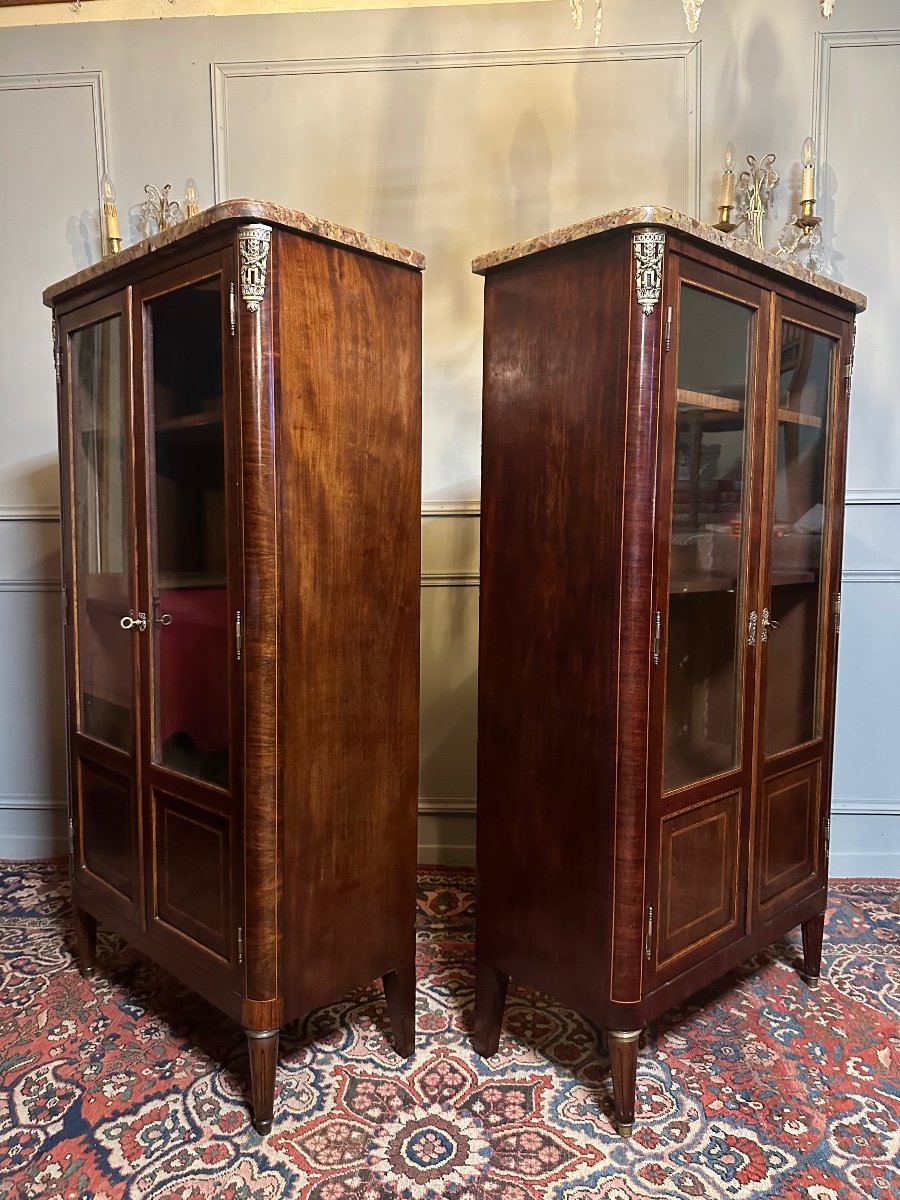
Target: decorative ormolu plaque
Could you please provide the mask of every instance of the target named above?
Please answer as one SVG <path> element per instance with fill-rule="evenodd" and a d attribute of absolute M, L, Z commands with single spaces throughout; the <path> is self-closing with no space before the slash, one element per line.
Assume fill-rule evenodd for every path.
<path fill-rule="evenodd" d="M 257 312 L 265 295 L 268 255 L 271 238 L 271 228 L 264 225 L 246 225 L 239 230 L 239 239 L 241 266 L 241 294 L 250 312 Z"/>
<path fill-rule="evenodd" d="M 637 300 L 645 315 L 651 315 L 660 297 L 662 278 L 662 259 L 665 242 L 665 234 L 654 230 L 644 230 L 633 235 Z"/>

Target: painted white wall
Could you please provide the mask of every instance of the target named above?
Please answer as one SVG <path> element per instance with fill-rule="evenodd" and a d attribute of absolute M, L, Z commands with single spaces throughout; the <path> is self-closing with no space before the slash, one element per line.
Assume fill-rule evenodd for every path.
<path fill-rule="evenodd" d="M 733 139 L 740 154 L 776 152 L 784 180 L 768 234 L 772 244 L 799 191 L 799 145 L 812 129 L 822 147 L 825 230 L 836 276 L 870 294 L 870 311 L 860 318 L 853 395 L 832 856 L 833 874 L 900 874 L 900 681 L 896 614 L 900 594 L 900 413 L 890 382 L 899 369 L 900 290 L 890 276 L 900 248 L 888 207 L 900 190 L 898 157 L 890 153 L 892 116 L 900 105 L 900 14 L 893 0 L 845 0 L 826 24 L 813 0 L 788 5 L 772 0 L 706 4 L 698 39 L 688 36 L 676 0 L 608 1 L 599 51 L 588 29 L 574 31 L 563 3 L 103 22 L 3 29 L 0 54 L 0 485 L 0 856 L 31 856 L 63 849 L 63 795 L 55 411 L 48 314 L 40 302 L 42 287 L 98 257 L 97 177 L 107 163 L 117 185 L 126 241 L 137 236 L 136 214 L 144 184 L 198 180 L 202 202 L 242 193 L 278 200 L 426 251 L 423 525 L 422 733 L 420 855 L 425 861 L 471 861 L 474 833 L 481 283 L 468 269 L 472 255 L 626 203 L 661 203 L 712 219 L 723 145 Z"/>

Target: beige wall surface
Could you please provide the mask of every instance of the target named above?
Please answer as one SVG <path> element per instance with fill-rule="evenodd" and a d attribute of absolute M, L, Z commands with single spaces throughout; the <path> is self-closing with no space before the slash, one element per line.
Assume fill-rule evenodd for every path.
<path fill-rule="evenodd" d="M 472 255 L 626 204 L 661 203 L 713 220 L 723 145 L 731 139 L 741 154 L 775 152 L 783 179 L 766 232 L 771 245 L 799 195 L 799 146 L 810 131 L 819 139 L 825 240 L 833 275 L 870 294 L 870 309 L 860 320 L 853 399 L 832 865 L 837 873 L 900 874 L 900 745 L 893 732 L 900 687 L 889 665 L 899 649 L 894 618 L 900 595 L 900 414 L 890 383 L 899 368 L 900 293 L 891 273 L 900 245 L 887 209 L 900 189 L 900 159 L 884 152 L 900 99 L 900 16 L 893 0 L 839 0 L 833 20 L 825 23 L 814 0 L 709 0 L 697 35 L 688 35 L 678 0 L 606 0 L 602 44 L 595 48 L 591 29 L 574 30 L 563 2 L 437 7 L 332 5 L 349 11 L 193 16 L 183 0 L 142 5 L 153 20 L 124 20 L 125 0 L 88 0 L 80 15 L 55 4 L 0 12 L 0 279 L 0 631 L 17 670 L 0 674 L 0 856 L 41 854 L 62 848 L 64 791 L 62 743 L 55 409 L 48 315 L 40 301 L 44 286 L 99 257 L 97 180 L 107 166 L 116 182 L 126 243 L 140 237 L 138 211 L 145 184 L 197 180 L 204 205 L 230 195 L 256 195 L 338 221 L 425 251 L 421 847 L 424 860 L 471 861 L 474 838 L 482 282 L 469 271 Z M 10 26 L 9 13 L 34 20 Z"/>

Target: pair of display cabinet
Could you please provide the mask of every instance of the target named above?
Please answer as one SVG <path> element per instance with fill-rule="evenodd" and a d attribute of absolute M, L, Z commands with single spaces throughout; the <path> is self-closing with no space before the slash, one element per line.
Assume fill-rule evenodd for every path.
<path fill-rule="evenodd" d="M 480 628 L 475 1046 L 485 1056 L 496 1051 L 508 977 L 542 988 L 607 1030 L 617 1127 L 631 1132 L 640 1027 L 799 923 L 808 980 L 818 978 L 825 901 L 847 411 L 853 321 L 865 298 L 665 209 L 623 211 L 475 261 L 486 278 Z M 279 1027 L 381 975 L 398 1053 L 414 1048 L 421 444 L 421 255 L 270 204 L 228 201 L 49 288 L 59 386 L 73 901 L 82 971 L 92 975 L 100 921 L 240 1023 L 247 1030 L 256 1129 L 271 1129 Z"/>

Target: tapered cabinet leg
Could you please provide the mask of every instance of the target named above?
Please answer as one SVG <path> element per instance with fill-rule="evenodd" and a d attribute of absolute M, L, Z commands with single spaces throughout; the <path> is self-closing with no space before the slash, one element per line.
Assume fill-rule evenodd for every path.
<path fill-rule="evenodd" d="M 809 987 L 814 988 L 818 987 L 821 968 L 821 960 L 824 924 L 824 913 L 801 924 L 803 950 L 803 977 Z"/>
<path fill-rule="evenodd" d="M 84 978 L 94 978 L 95 973 L 97 930 L 97 920 L 87 911 L 75 908 L 74 912 L 76 943 L 80 971 Z"/>
<path fill-rule="evenodd" d="M 415 1051 L 415 1009 L 416 985 L 414 958 L 411 963 L 386 974 L 382 978 L 387 1007 L 392 1029 L 393 1039 L 396 1052 L 404 1058 L 410 1057 Z"/>
<path fill-rule="evenodd" d="M 509 975 L 480 960 L 476 954 L 476 969 L 473 1046 L 477 1053 L 483 1057 L 491 1057 L 497 1052 L 508 987 Z"/>
<path fill-rule="evenodd" d="M 607 1036 L 611 1070 L 615 1119 L 616 1127 L 619 1134 L 625 1137 L 630 1137 L 633 1130 L 635 1105 L 636 1079 L 636 1072 L 640 1030 L 628 1031 L 618 1031 L 608 1030 Z"/>
<path fill-rule="evenodd" d="M 246 1029 L 248 1043 L 254 1116 L 253 1123 L 259 1135 L 264 1136 L 271 1131 L 273 1122 L 275 1082 L 280 1029 L 261 1031 Z"/>

